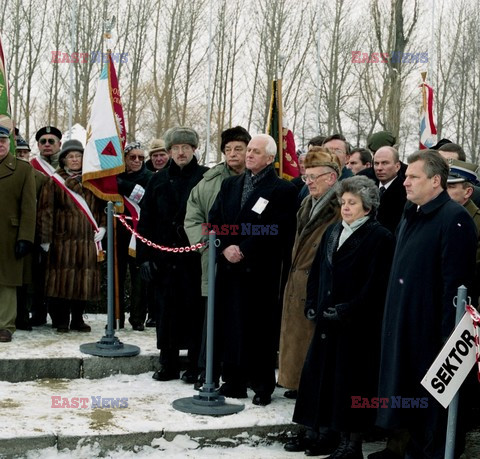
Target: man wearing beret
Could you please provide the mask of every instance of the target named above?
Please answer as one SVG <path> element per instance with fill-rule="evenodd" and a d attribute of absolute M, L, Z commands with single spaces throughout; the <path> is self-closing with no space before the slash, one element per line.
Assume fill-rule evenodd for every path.
<path fill-rule="evenodd" d="M 220 388 L 220 393 L 228 397 L 243 398 L 247 396 L 247 384 L 255 392 L 253 403 L 262 406 L 270 404 L 275 385 L 275 371 L 281 310 L 281 283 L 283 263 L 290 258 L 295 233 L 297 192 L 296 186 L 277 177 L 273 164 L 277 149 L 275 140 L 267 134 L 260 134 L 253 137 L 247 146 L 246 159 L 246 173 L 230 177 L 223 181 L 218 195 L 209 214 L 209 220 L 213 226 L 229 225 L 230 230 L 218 234 L 219 245 L 216 284 L 216 328 L 221 331 L 222 361 L 222 378 L 224 383 Z"/>
<path fill-rule="evenodd" d="M 200 254 L 196 252 L 169 252 L 155 249 L 145 244 L 140 244 L 137 248 L 137 259 L 142 277 L 145 281 L 155 283 L 155 298 L 157 347 L 160 351 L 160 368 L 152 377 L 160 382 L 180 378 L 179 349 L 188 349 L 189 367 L 182 377 L 185 382 L 194 384 L 198 375 L 198 359 L 201 342 L 204 307 L 201 295 L 201 265 Z M 194 154 L 199 142 L 198 134 L 193 129 L 186 127 L 176 127 L 168 130 L 164 135 L 165 147 L 171 154 L 172 158 L 169 166 L 154 174 L 147 187 L 142 203 L 138 232 L 152 242 L 174 249 L 190 246 L 184 227 L 184 220 L 188 197 L 192 189 L 202 178 L 208 168 L 199 165 Z"/>
<path fill-rule="evenodd" d="M 10 130 L 0 125 L 0 206 L 2 210 L 0 214 L 0 232 L 2 236 L 0 240 L 0 342 L 10 342 L 16 328 L 15 323 L 17 308 L 16 288 L 23 284 L 24 258 L 32 249 L 35 231 L 36 205 L 34 176 L 32 168 L 23 161 L 17 159 L 9 154 L 10 142 Z"/>
<path fill-rule="evenodd" d="M 192 190 L 188 200 L 185 221 L 185 230 L 192 245 L 209 239 L 204 225 L 208 222 L 208 214 L 220 189 L 222 181 L 231 176 L 242 174 L 245 169 L 245 157 L 248 143 L 252 137 L 241 125 L 224 130 L 221 135 L 221 150 L 225 156 L 225 162 L 218 164 L 204 174 L 203 178 Z M 202 296 L 207 300 L 208 292 L 208 250 L 202 250 Z M 203 351 L 201 367 L 205 368 L 205 356 Z M 204 322 L 204 335 L 203 344 L 205 344 L 206 334 L 206 326 Z M 202 345 L 202 351 L 206 350 Z"/>
<path fill-rule="evenodd" d="M 32 307 L 32 315 L 30 322 L 32 326 L 40 326 L 45 324 L 47 320 L 47 303 L 44 294 L 44 276 L 46 261 L 46 255 L 41 249 L 39 243 L 35 241 L 33 260 L 34 258 L 33 276 L 34 293 Z M 58 157 L 60 153 L 62 133 L 59 129 L 53 126 L 44 126 L 37 131 L 35 137 L 41 158 L 43 159 L 55 168 L 58 168 Z M 38 197 L 44 184 L 48 182 L 48 177 L 41 171 L 37 171 L 35 175 L 36 188 Z"/>

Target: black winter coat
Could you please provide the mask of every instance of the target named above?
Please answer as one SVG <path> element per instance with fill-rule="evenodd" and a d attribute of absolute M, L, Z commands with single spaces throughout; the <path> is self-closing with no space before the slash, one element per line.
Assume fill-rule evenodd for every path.
<path fill-rule="evenodd" d="M 137 260 L 140 265 L 147 260 L 155 262 L 157 269 L 156 278 L 153 282 L 157 289 L 156 301 L 157 317 L 157 347 L 161 349 L 170 347 L 184 349 L 189 347 L 193 329 L 201 328 L 203 313 L 200 288 L 201 280 L 201 265 L 200 254 L 196 252 L 182 253 L 167 252 L 154 249 L 142 243 L 137 245 Z M 208 168 L 199 164 L 194 156 L 190 163 L 181 169 L 172 161 L 168 169 L 163 169 L 153 175 L 148 184 L 141 206 L 141 213 L 138 229 L 139 233 L 157 244 L 174 248 L 191 246 L 183 226 L 187 202 L 191 190 L 202 178 Z"/>
<path fill-rule="evenodd" d="M 459 286 L 464 285 L 471 291 L 474 276 L 477 239 L 475 226 L 471 217 L 463 207 L 450 199 L 444 190 L 440 195 L 417 210 L 417 206 L 409 202 L 397 232 L 397 241 L 387 293 L 382 334 L 382 350 L 379 389 L 379 397 L 428 397 L 429 408 L 424 410 L 385 408 L 378 410 L 377 424 L 385 428 L 410 427 L 418 423 L 424 425 L 429 409 L 439 405 L 421 385 L 421 381 L 454 327 L 455 309 L 452 303 Z"/>
<path fill-rule="evenodd" d="M 310 427 L 315 430 L 322 425 L 338 431 L 361 432 L 373 425 L 376 413 L 374 409 L 352 409 L 352 396 L 373 397 L 377 395 L 378 372 L 380 353 L 380 337 L 382 316 L 385 296 L 394 247 L 394 239 L 391 233 L 371 217 L 350 236 L 337 251 L 339 238 L 343 229 L 341 221 L 329 226 L 323 237 L 308 279 L 306 309 L 314 308 L 317 314 L 317 323 L 302 372 L 293 421 Z M 323 313 L 327 308 L 336 306 L 342 320 L 332 321 L 324 318 Z"/>
<path fill-rule="evenodd" d="M 226 364 L 242 368 L 248 368 L 269 367 L 273 360 L 274 369 L 276 350 L 278 345 L 281 311 L 281 275 L 282 265 L 290 256 L 295 235 L 297 188 L 289 182 L 279 179 L 273 168 L 264 176 L 241 209 L 241 198 L 246 174 L 228 178 L 222 182 L 222 187 L 209 214 L 209 221 L 214 225 L 238 225 L 237 231 L 231 231 L 227 234 L 218 236 L 221 245 L 217 250 L 216 302 L 217 326 L 222 335 L 224 348 L 223 360 Z M 237 263 L 229 263 L 221 253 L 229 245 L 238 245 L 245 258 Z M 260 198 L 268 199 L 268 203 L 261 215 L 251 210 Z M 269 234 L 261 235 L 248 233 L 249 224 L 262 226 Z"/>

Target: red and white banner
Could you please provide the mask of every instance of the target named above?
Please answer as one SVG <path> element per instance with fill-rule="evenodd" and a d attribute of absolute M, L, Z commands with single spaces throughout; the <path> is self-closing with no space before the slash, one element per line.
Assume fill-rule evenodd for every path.
<path fill-rule="evenodd" d="M 419 134 L 420 138 L 420 142 L 419 149 L 429 149 L 437 143 L 437 130 L 434 122 L 433 111 L 433 103 L 434 97 L 433 88 L 423 82 L 420 86 L 422 89 L 422 109 L 420 121 L 420 130 Z"/>

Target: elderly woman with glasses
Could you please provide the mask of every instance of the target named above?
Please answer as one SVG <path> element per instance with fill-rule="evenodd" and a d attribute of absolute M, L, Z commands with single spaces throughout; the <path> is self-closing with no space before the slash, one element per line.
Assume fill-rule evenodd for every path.
<path fill-rule="evenodd" d="M 122 224 L 116 224 L 117 250 L 117 261 L 119 281 L 118 289 L 120 304 L 119 328 L 124 328 L 126 306 L 125 301 L 125 286 L 127 267 L 130 274 L 130 302 L 129 309 L 130 313 L 129 320 L 133 330 L 143 331 L 146 318 L 146 289 L 140 277 L 139 268 L 136 262 L 135 254 L 130 247 L 132 235 Z M 148 183 L 153 174 L 145 165 L 145 152 L 140 142 L 135 141 L 126 145 L 124 152 L 125 166 L 125 171 L 117 176 L 118 189 L 120 194 L 139 205 L 143 198 Z M 131 217 L 128 207 L 125 205 L 125 214 Z"/>
<path fill-rule="evenodd" d="M 45 293 L 53 327 L 59 332 L 67 332 L 71 330 L 86 332 L 91 330 L 90 326 L 84 323 L 83 316 L 87 301 L 98 301 L 100 297 L 100 287 L 101 279 L 96 247 L 95 243 L 101 240 L 105 234 L 106 217 L 104 212 L 105 202 L 96 197 L 92 192 L 82 186 L 82 169 L 83 145 L 77 140 L 69 140 L 64 143 L 59 156 L 59 167 L 56 172 L 56 180 L 49 179 L 42 188 L 39 197 L 37 220 L 38 234 L 41 246 L 47 257 L 45 273 Z M 78 204 L 75 196 L 81 196 L 100 227 L 100 231 L 95 233 L 90 221 Z M 74 191 L 76 195 L 69 194 L 68 190 Z"/>
<path fill-rule="evenodd" d="M 364 176 L 355 176 L 339 182 L 337 195 L 341 208 L 342 220 L 331 225 L 324 234 L 308 280 L 305 316 L 315 323 L 315 330 L 303 367 L 293 420 L 321 433 L 316 440 L 306 445 L 306 455 L 332 454 L 329 458 L 362 458 L 362 433 L 374 425 L 376 409 L 356 409 L 362 406 L 363 400 L 368 400 L 366 407 L 375 408 L 370 404 L 377 395 L 381 326 L 385 296 L 394 248 L 394 239 L 391 233 L 376 221 L 375 216 L 380 201 L 378 188 L 373 181 Z"/>

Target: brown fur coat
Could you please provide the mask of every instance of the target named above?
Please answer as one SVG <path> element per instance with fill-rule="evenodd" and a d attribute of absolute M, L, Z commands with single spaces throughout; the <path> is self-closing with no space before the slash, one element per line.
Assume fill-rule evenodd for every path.
<path fill-rule="evenodd" d="M 42 187 L 38 205 L 37 227 L 40 243 L 50 243 L 47 266 L 45 276 L 45 293 L 47 297 L 77 300 L 86 300 L 91 301 L 98 300 L 100 296 L 100 265 L 97 261 L 93 230 L 85 215 L 80 211 L 73 201 L 53 180 L 49 179 L 47 183 Z M 83 188 L 80 181 L 69 176 L 62 168 L 57 171 L 65 180 L 66 186 L 79 194 L 85 199 L 99 226 L 105 226 L 106 220 L 104 210 L 105 202 L 97 198 L 90 190 Z"/>

